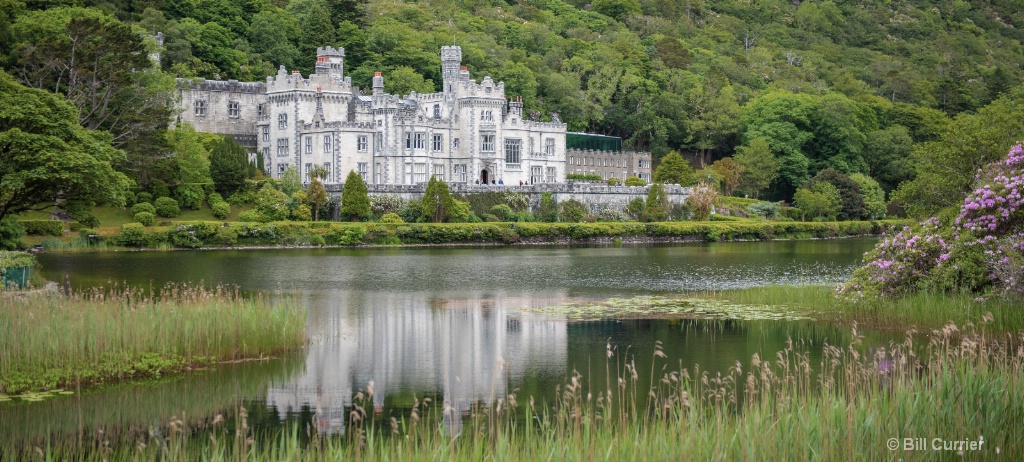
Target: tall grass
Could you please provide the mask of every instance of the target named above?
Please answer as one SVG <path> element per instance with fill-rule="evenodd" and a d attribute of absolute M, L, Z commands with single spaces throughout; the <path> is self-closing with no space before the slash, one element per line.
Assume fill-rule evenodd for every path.
<path fill-rule="evenodd" d="M 247 299 L 234 290 L 176 285 L 169 285 L 159 290 L 131 288 L 94 289 L 69 295 L 0 296 L 0 394 L 104 382 L 115 379 L 150 376 L 220 361 L 265 357 L 287 349 L 301 347 L 306 340 L 305 311 L 290 299 L 272 302 L 263 296 Z"/>
<path fill-rule="evenodd" d="M 941 327 L 950 322 L 959 325 L 964 325 L 982 318 L 986 314 L 992 314 L 992 319 L 988 326 L 989 331 L 1012 332 L 1024 330 L 1024 300 L 1016 296 L 996 294 L 979 298 L 977 294 L 956 294 L 929 292 L 919 292 L 894 299 L 865 300 L 857 302 L 836 299 L 834 287 L 816 285 L 800 286 L 771 286 L 713 292 L 694 293 L 695 296 L 728 300 L 748 304 L 784 306 L 790 309 L 808 312 L 823 320 L 833 320 L 858 323 L 875 328 L 902 330 L 912 326 L 922 329 L 929 329 Z"/>
<path fill-rule="evenodd" d="M 653 354 L 657 362 L 649 371 L 636 370 L 633 359 L 609 344 L 606 361 L 616 372 L 588 383 L 583 374 L 571 374 L 545 401 L 508 394 L 474 406 L 466 418 L 447 404 L 418 399 L 407 413 L 389 415 L 372 411 L 372 385 L 357 394 L 348 415 L 345 437 L 324 437 L 305 427 L 265 435 L 250 428 L 245 407 L 236 407 L 229 420 L 219 416 L 191 429 L 176 419 L 165 434 L 107 447 L 98 442 L 85 450 L 65 443 L 37 449 L 51 457 L 118 460 L 163 458 L 193 460 L 579 460 L 953 460 L 1003 457 L 1014 461 L 1024 456 L 1024 440 L 1018 438 L 1024 416 L 1024 335 L 993 337 L 985 330 L 986 317 L 980 327 L 962 331 L 952 324 L 932 333 L 928 343 L 916 346 L 914 334 L 883 349 L 862 353 L 855 327 L 851 343 L 844 347 L 826 345 L 810 350 L 809 344 L 797 340 L 772 356 L 755 356 L 724 373 L 710 373 L 697 367 L 679 367 L 656 347 Z M 977 450 L 932 450 L 933 439 L 984 441 Z M 927 438 L 926 450 L 904 450 L 904 438 Z M 649 390 L 638 386 L 648 375 L 657 379 Z M 897 449 L 887 446 L 890 438 L 897 438 Z M 8 447 L 6 456 L 23 455 Z"/>

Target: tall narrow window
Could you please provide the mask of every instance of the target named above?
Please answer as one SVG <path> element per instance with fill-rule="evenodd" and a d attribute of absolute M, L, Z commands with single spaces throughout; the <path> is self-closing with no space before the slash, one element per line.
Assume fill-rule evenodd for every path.
<path fill-rule="evenodd" d="M 279 129 L 286 129 L 287 127 L 287 115 L 285 114 L 279 114 L 278 119 L 278 125 Z"/>
<path fill-rule="evenodd" d="M 495 152 L 495 135 L 491 134 L 492 135 L 481 135 L 481 152 Z"/>
<path fill-rule="evenodd" d="M 440 105 L 438 104 L 434 104 L 433 107 L 433 117 L 438 120 L 441 116 Z"/>
<path fill-rule="evenodd" d="M 269 126 L 263 126 L 261 130 L 262 130 L 262 140 L 265 141 L 270 141 L 270 131 Z"/>
<path fill-rule="evenodd" d="M 531 167 L 531 184 L 534 184 L 543 182 L 542 171 L 542 167 L 538 166 L 533 166 L 535 167 Z"/>
<path fill-rule="evenodd" d="M 422 183 L 427 181 L 427 163 L 413 163 L 414 169 L 414 183 Z"/>
<path fill-rule="evenodd" d="M 323 138 L 323 145 L 324 153 L 329 153 L 331 152 L 332 144 L 331 136 L 329 135 L 324 135 Z"/>
<path fill-rule="evenodd" d="M 257 113 L 258 117 L 263 117 L 265 114 L 265 104 L 261 103 L 257 105 Z"/>
<path fill-rule="evenodd" d="M 555 139 L 551 138 L 547 138 L 545 141 L 545 155 L 550 156 L 555 155 Z"/>
<path fill-rule="evenodd" d="M 443 147 L 443 135 L 438 134 L 434 134 L 432 137 L 432 151 L 437 152 L 442 151 Z"/>
<path fill-rule="evenodd" d="M 508 164 L 519 164 L 521 161 L 522 139 L 505 139 L 505 162 Z"/>
<path fill-rule="evenodd" d="M 406 132 L 405 135 L 405 148 L 408 149 L 412 149 L 412 144 L 413 134 L 410 132 Z"/>
<path fill-rule="evenodd" d="M 277 157 L 284 157 L 288 156 L 288 138 L 279 138 L 277 141 Z"/>
<path fill-rule="evenodd" d="M 228 114 L 229 118 L 240 118 L 240 104 L 236 101 L 229 101 L 228 104 Z"/>
<path fill-rule="evenodd" d="M 360 152 L 366 152 L 367 150 L 367 135 L 359 135 L 357 138 L 357 150 Z"/>
<path fill-rule="evenodd" d="M 312 152 L 312 145 L 313 145 L 312 141 L 312 137 L 305 137 L 305 153 L 307 154 L 311 154 Z"/>
<path fill-rule="evenodd" d="M 368 163 L 362 162 L 358 163 L 357 164 L 357 173 L 362 177 L 365 182 L 368 177 Z"/>
<path fill-rule="evenodd" d="M 444 180 L 444 164 L 434 164 L 434 178 L 438 179 L 439 180 Z"/>
<path fill-rule="evenodd" d="M 312 165 L 311 163 L 306 163 L 304 166 L 303 178 L 304 177 L 306 182 L 310 182 L 310 173 Z"/>
<path fill-rule="evenodd" d="M 425 141 L 425 133 L 414 133 L 414 149 L 424 149 Z"/>
<path fill-rule="evenodd" d="M 323 164 L 324 167 L 327 174 L 325 180 L 325 182 L 331 182 L 332 180 L 332 173 L 331 164 L 332 163 L 328 162 Z"/>
<path fill-rule="evenodd" d="M 206 115 L 206 100 L 198 100 L 194 102 L 194 114 L 201 117 Z"/>

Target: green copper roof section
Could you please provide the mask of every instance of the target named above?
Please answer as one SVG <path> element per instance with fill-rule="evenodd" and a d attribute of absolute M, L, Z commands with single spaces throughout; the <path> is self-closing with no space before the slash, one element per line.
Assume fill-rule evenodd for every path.
<path fill-rule="evenodd" d="M 571 149 L 605 151 L 612 151 L 617 152 L 621 151 L 621 138 L 617 137 L 593 134 L 573 132 L 567 132 L 566 137 L 566 148 Z"/>

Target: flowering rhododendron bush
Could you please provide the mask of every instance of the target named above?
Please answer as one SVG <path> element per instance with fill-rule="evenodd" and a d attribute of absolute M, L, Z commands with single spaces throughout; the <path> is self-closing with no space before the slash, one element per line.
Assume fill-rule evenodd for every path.
<path fill-rule="evenodd" d="M 978 290 L 990 284 L 1005 291 L 1024 293 L 1024 184 L 1024 147 L 1019 144 L 1010 149 L 1006 159 L 988 165 L 977 173 L 975 189 L 967 195 L 957 217 L 945 227 L 935 216 L 913 229 L 906 227 L 892 235 L 886 235 L 876 247 L 865 255 L 865 265 L 854 272 L 852 279 L 837 290 L 840 297 L 854 300 L 869 297 L 892 297 L 923 288 L 950 290 Z"/>

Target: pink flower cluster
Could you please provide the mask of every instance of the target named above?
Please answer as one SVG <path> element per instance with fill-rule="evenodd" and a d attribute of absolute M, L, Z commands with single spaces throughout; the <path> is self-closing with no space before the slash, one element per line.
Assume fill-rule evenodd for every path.
<path fill-rule="evenodd" d="M 990 164 L 980 171 L 977 178 L 984 184 L 969 194 L 962 205 L 960 214 L 955 221 L 956 226 L 980 237 L 987 235 L 1002 235 L 1016 228 L 1021 224 L 1024 213 L 1024 147 L 1019 144 L 1010 149 L 1007 158 L 999 162 Z"/>
<path fill-rule="evenodd" d="M 920 230 L 915 231 L 909 227 L 905 227 L 894 235 L 886 237 L 865 256 L 866 265 L 855 271 L 852 280 L 838 289 L 839 297 L 855 300 L 869 296 L 882 297 L 895 296 L 916 289 L 920 280 L 928 276 L 933 269 L 943 264 L 950 256 L 950 247 L 939 234 L 939 221 L 934 217 L 921 223 Z"/>

